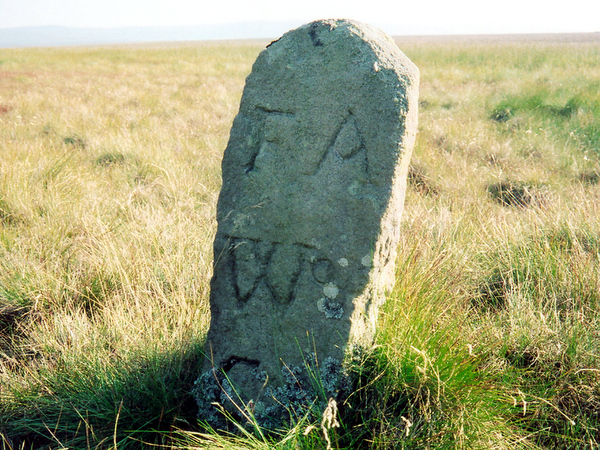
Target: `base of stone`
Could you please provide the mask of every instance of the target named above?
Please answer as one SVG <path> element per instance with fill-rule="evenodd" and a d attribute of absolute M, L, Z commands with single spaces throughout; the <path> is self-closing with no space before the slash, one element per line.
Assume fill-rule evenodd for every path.
<path fill-rule="evenodd" d="M 239 429 L 235 424 L 251 429 L 258 427 L 262 430 L 273 431 L 283 428 L 304 419 L 320 419 L 330 401 L 335 400 L 339 405 L 353 390 L 352 377 L 342 362 L 330 357 L 320 362 L 315 353 L 306 351 L 303 358 L 305 362 L 303 366 L 289 366 L 282 363 L 281 372 L 284 382 L 283 386 L 270 387 L 267 375 L 248 365 L 247 369 L 249 374 L 262 384 L 261 395 L 255 400 L 245 400 L 244 393 L 237 389 L 232 380 L 236 375 L 215 367 L 205 372 L 196 380 L 193 395 L 199 408 L 198 418 L 218 430 L 233 431 Z M 236 367 L 246 365 L 237 363 Z"/>

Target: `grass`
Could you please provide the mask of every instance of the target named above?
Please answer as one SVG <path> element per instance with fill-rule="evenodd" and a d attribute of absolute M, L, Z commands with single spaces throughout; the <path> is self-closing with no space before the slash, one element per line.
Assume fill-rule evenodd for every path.
<path fill-rule="evenodd" d="M 321 420 L 325 410 L 317 410 L 275 434 L 263 435 L 242 428 L 234 435 L 221 435 L 197 422 L 191 396 L 207 327 L 215 206 L 220 184 L 220 160 L 246 77 L 261 45 L 240 43 L 0 50 L 0 86 L 0 441 L 3 449 L 216 448 L 336 448 L 463 449 L 590 449 L 600 447 L 600 229 L 599 225 L 600 121 L 599 43 L 445 43 L 413 40 L 398 44 L 421 69 L 420 122 L 404 212 L 396 285 L 381 314 L 376 347 L 353 365 L 357 389 L 334 411 L 339 427 Z"/>

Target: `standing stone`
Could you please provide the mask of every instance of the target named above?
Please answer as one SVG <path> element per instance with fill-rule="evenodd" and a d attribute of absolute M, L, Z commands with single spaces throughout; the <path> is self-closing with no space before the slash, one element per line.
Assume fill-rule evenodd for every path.
<path fill-rule="evenodd" d="M 385 34 L 367 25 L 347 20 L 319 20 L 288 32 L 259 55 L 246 82 L 238 114 L 235 118 L 222 164 L 223 185 L 217 208 L 218 229 L 214 244 L 214 274 L 211 284 L 211 324 L 207 339 L 205 368 L 196 384 L 195 393 L 202 418 L 212 420 L 215 402 L 241 419 L 251 412 L 264 425 L 310 404 L 316 396 L 335 397 L 343 387 L 343 361 L 358 349 L 372 346 L 379 308 L 393 283 L 400 218 L 404 201 L 407 171 L 417 128 L 418 69 Z"/>

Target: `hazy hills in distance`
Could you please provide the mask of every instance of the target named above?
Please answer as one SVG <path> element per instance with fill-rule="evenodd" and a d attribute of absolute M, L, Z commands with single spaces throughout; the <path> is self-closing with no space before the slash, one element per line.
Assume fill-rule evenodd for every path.
<path fill-rule="evenodd" d="M 208 40 L 276 39 L 289 30 L 300 26 L 303 22 L 252 22 L 187 26 L 100 28 L 86 28 L 55 26 L 47 26 L 0 28 L 0 48 L 73 46 L 120 44 L 151 42 L 202 41 Z M 480 43 L 506 41 L 587 42 L 600 42 L 600 32 L 590 33 L 502 34 L 484 35 L 480 34 L 466 35 L 445 34 L 448 30 L 421 29 L 414 26 L 373 24 L 394 36 L 403 36 L 402 41 L 410 41 L 416 39 L 420 41 L 476 41 Z"/>
<path fill-rule="evenodd" d="M 0 28 L 0 48 L 27 47 L 39 47 L 85 45 L 123 44 L 139 42 L 159 42 L 246 39 L 276 38 L 290 29 L 301 25 L 301 23 L 289 22 L 249 22 L 247 23 L 217 24 L 192 26 L 150 27 L 94 28 L 86 28 L 55 26 L 44 26 L 9 28 Z"/>

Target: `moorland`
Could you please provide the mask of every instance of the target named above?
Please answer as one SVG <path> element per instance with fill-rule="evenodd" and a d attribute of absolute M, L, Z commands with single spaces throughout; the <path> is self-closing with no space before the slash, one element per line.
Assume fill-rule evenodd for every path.
<path fill-rule="evenodd" d="M 419 129 L 409 177 L 395 285 L 380 316 L 376 347 L 352 368 L 358 383 L 355 391 L 340 407 L 337 428 L 323 426 L 319 410 L 294 419 L 288 428 L 268 436 L 250 428 L 225 436 L 197 423 L 191 393 L 208 324 L 208 298 L 221 158 L 248 73 L 264 42 L 220 42 L 0 50 L 0 440 L 3 449 L 261 448 L 265 449 L 326 448 L 417 449 L 591 449 L 600 446 L 600 42 L 598 35 L 549 37 L 396 38 L 398 45 L 421 70 Z"/>

